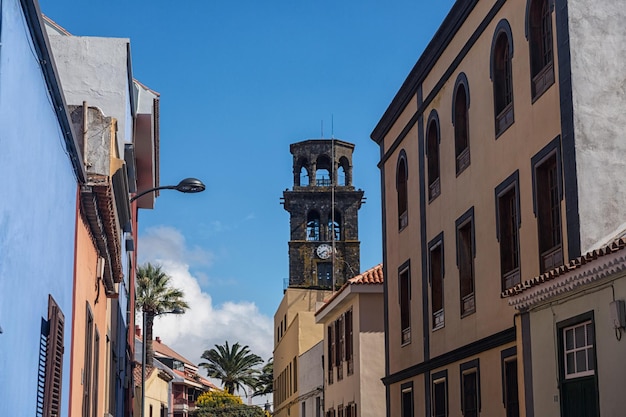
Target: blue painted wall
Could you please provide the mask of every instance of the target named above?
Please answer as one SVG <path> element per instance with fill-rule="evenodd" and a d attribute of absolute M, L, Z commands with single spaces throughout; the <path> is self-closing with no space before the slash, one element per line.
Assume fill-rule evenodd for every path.
<path fill-rule="evenodd" d="M 77 183 L 59 124 L 19 0 L 2 0 L 1 5 L 0 93 L 0 324 L 3 332 L 0 336 L 0 415 L 31 416 L 35 415 L 39 340 L 42 318 L 47 318 L 48 294 L 52 295 L 64 313 L 66 322 L 63 385 L 62 416 L 68 411 L 70 341 L 71 333 L 74 251 Z"/>

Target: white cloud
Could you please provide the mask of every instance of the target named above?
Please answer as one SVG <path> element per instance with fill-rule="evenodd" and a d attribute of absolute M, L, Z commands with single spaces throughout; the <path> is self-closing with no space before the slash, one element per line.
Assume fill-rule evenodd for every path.
<path fill-rule="evenodd" d="M 197 246 L 187 249 L 185 239 L 181 232 L 174 228 L 163 226 L 157 227 L 149 228 L 144 235 L 140 236 L 138 248 L 139 260 L 140 264 L 158 259 L 172 259 L 187 264 L 208 266 L 212 265 L 215 257 L 211 252 Z"/>
<path fill-rule="evenodd" d="M 154 337 L 159 336 L 163 342 L 191 361 L 196 364 L 202 361 L 201 356 L 203 352 L 227 341 L 231 345 L 238 341 L 241 345 L 248 345 L 251 351 L 266 360 L 271 356 L 273 344 L 273 319 L 262 314 L 253 302 L 239 302 L 229 301 L 215 306 L 210 294 L 202 290 L 200 283 L 210 279 L 202 273 L 195 277 L 190 271 L 188 261 L 196 260 L 198 254 L 203 253 L 203 259 L 213 259 L 210 253 L 199 248 L 189 251 L 185 246 L 185 239 L 176 229 L 161 227 L 149 230 L 147 234 L 139 239 L 140 252 L 143 256 L 142 262 L 151 262 L 160 264 L 165 272 L 172 277 L 172 286 L 183 289 L 190 308 L 184 315 L 165 315 L 155 318 Z"/>

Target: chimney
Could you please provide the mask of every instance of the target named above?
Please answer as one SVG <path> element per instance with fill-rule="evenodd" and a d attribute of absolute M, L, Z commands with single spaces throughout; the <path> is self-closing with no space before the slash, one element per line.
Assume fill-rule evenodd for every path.
<path fill-rule="evenodd" d="M 161 343 L 161 340 L 159 336 L 156 336 L 155 340 L 157 343 Z"/>
<path fill-rule="evenodd" d="M 136 325 L 135 328 L 135 336 L 139 338 L 141 338 L 141 329 L 139 325 Z"/>

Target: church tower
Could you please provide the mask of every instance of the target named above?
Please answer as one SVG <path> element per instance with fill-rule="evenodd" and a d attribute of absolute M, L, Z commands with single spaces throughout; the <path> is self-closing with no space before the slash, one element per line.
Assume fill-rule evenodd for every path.
<path fill-rule="evenodd" d="M 319 139 L 299 142 L 290 145 L 290 151 L 293 156 L 293 188 L 283 192 L 284 207 L 290 214 L 289 267 L 289 288 L 297 288 L 330 290 L 338 288 L 350 278 L 360 273 L 360 244 L 358 236 L 358 211 L 363 201 L 363 191 L 355 189 L 352 183 L 352 158 L 354 144 L 334 139 Z"/>

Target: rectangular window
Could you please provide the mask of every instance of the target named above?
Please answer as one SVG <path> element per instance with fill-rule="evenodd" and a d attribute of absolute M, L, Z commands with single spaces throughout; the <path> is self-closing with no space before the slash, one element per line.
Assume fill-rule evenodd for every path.
<path fill-rule="evenodd" d="M 93 369 L 92 396 L 93 400 L 92 409 L 92 416 L 99 416 L 98 409 L 99 375 L 99 359 L 100 351 L 99 353 L 100 337 L 99 332 L 97 326 L 95 326 L 94 337 L 94 346 Z"/>
<path fill-rule="evenodd" d="M 354 371 L 353 358 L 353 313 L 352 308 L 345 313 L 345 357 L 347 364 L 347 374 L 352 375 Z"/>
<path fill-rule="evenodd" d="M 318 286 L 321 288 L 332 288 L 332 262 L 318 262 L 317 265 L 317 270 Z"/>
<path fill-rule="evenodd" d="M 447 369 L 433 374 L 432 379 L 432 395 L 433 417 L 447 417 L 448 413 L 447 386 Z"/>
<path fill-rule="evenodd" d="M 405 383 L 407 384 L 402 384 L 401 389 L 401 417 L 414 417 L 414 413 L 413 384 L 411 383 Z"/>
<path fill-rule="evenodd" d="M 306 417 L 306 403 L 303 401 L 301 404 L 301 417 Z"/>
<path fill-rule="evenodd" d="M 344 408 L 342 404 L 341 404 L 337 407 L 337 411 L 338 417 L 344 417 Z"/>
<path fill-rule="evenodd" d="M 48 296 L 48 313 L 47 320 L 42 319 L 39 371 L 40 380 L 38 385 L 37 404 L 36 410 L 37 416 L 46 416 L 61 415 L 62 378 L 63 368 L 64 338 L 64 330 L 65 318 L 63 313 L 51 295 Z"/>
<path fill-rule="evenodd" d="M 461 383 L 461 409 L 464 417 L 478 417 L 480 408 L 480 384 L 479 359 L 476 359 L 460 365 Z"/>
<path fill-rule="evenodd" d="M 315 417 L 321 417 L 321 397 L 316 397 L 315 402 Z"/>
<path fill-rule="evenodd" d="M 337 370 L 337 380 L 343 380 L 343 360 L 345 356 L 345 333 L 343 316 L 340 316 L 335 322 L 335 333 L 337 342 L 336 345 L 336 351 L 335 355 Z"/>
<path fill-rule="evenodd" d="M 516 347 L 514 346 L 501 352 L 502 380 L 502 387 L 503 403 L 506 410 L 506 417 L 520 417 L 519 407 L 518 386 L 517 360 L 516 353 Z"/>
<path fill-rule="evenodd" d="M 333 328 L 333 323 L 327 327 L 328 343 L 328 362 L 327 366 L 328 370 L 328 383 L 331 384 L 333 383 L 333 374 L 334 358 L 335 344 Z"/>
<path fill-rule="evenodd" d="M 408 267 L 400 271 L 399 281 L 400 313 L 401 335 L 401 344 L 404 345 L 411 342 L 410 312 L 410 294 L 411 290 L 410 281 L 410 272 Z"/>
<path fill-rule="evenodd" d="M 356 404 L 354 403 L 350 403 L 345 409 L 345 417 L 357 417 L 356 410 Z"/>
<path fill-rule="evenodd" d="M 91 399 L 92 369 L 93 336 L 94 320 L 89 305 L 86 305 L 85 338 L 84 363 L 83 368 L 83 394 L 82 413 L 83 417 L 90 417 L 92 409 Z"/>
<path fill-rule="evenodd" d="M 568 379 L 594 375 L 595 373 L 595 362 L 594 333 L 593 325 L 591 321 L 587 321 L 582 323 L 562 329 L 563 339 L 563 355 L 565 367 L 565 378 Z"/>
<path fill-rule="evenodd" d="M 293 389 L 295 393 L 298 389 L 298 378 L 297 357 L 294 357 L 293 362 L 293 368 L 294 387 Z"/>
<path fill-rule="evenodd" d="M 558 149 L 537 162 L 534 161 L 541 156 L 533 157 L 533 163 L 535 179 L 535 213 L 537 217 L 540 260 L 540 272 L 544 273 L 563 264 L 562 234 L 561 225 L 561 179 L 557 155 Z"/>
<path fill-rule="evenodd" d="M 431 297 L 432 319 L 432 329 L 435 330 L 444 327 L 444 293 L 443 288 L 444 280 L 443 234 L 443 232 L 429 244 L 429 278 L 431 285 Z"/>
<path fill-rule="evenodd" d="M 500 257 L 502 290 L 503 291 L 520 283 L 519 236 L 520 219 L 519 210 L 519 204 L 518 181 L 519 173 L 517 171 L 496 188 L 497 235 L 500 245 Z"/>
<path fill-rule="evenodd" d="M 474 274 L 474 261 L 475 251 L 474 238 L 473 207 L 456 221 L 457 233 L 457 264 L 459 269 L 460 285 L 460 308 L 462 317 L 475 312 Z"/>

